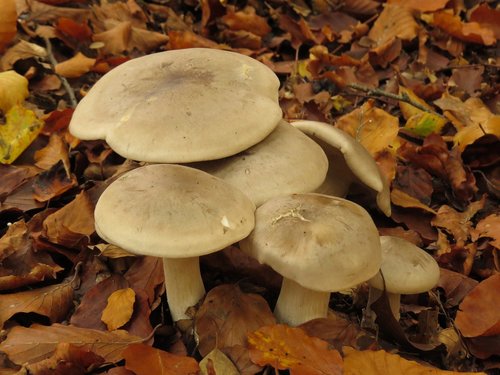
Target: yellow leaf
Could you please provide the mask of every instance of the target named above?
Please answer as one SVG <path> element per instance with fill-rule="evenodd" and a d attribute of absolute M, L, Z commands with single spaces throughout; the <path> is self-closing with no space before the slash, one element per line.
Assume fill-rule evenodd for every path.
<path fill-rule="evenodd" d="M 4 125 L 0 125 L 0 163 L 5 164 L 10 164 L 26 149 L 37 136 L 43 127 L 43 121 L 37 118 L 34 112 L 19 105 L 14 105 L 6 114 L 6 122 Z"/>
<path fill-rule="evenodd" d="M 18 74 L 12 70 L 0 73 L 0 111 L 6 112 L 16 104 L 21 104 L 28 95 L 28 80 L 23 76 Z"/>
<path fill-rule="evenodd" d="M 382 350 L 376 351 L 358 351 L 349 347 L 343 347 L 344 357 L 344 375 L 399 375 L 403 374 L 410 375 L 463 375 L 480 374 L 487 375 L 484 373 L 458 372 L 442 370 L 418 364 L 417 362 L 407 360 L 397 355 L 386 352 Z"/>
<path fill-rule="evenodd" d="M 426 136 L 433 133 L 439 133 L 443 127 L 447 122 L 447 119 L 435 113 L 426 112 L 405 102 L 400 101 L 399 104 L 402 114 L 407 121 L 405 128 L 420 136 Z M 399 95 L 405 95 L 410 99 L 415 102 L 430 110 L 432 109 L 428 104 L 413 93 L 410 89 L 400 86 L 399 91 Z"/>
<path fill-rule="evenodd" d="M 135 301 L 135 293 L 133 289 L 129 288 L 123 288 L 125 289 L 120 289 L 114 292 L 109 296 L 107 305 L 102 314 L 101 319 L 107 326 L 108 330 L 111 331 L 123 326 L 129 321 L 133 313 L 133 308 Z"/>
<path fill-rule="evenodd" d="M 483 124 L 477 123 L 463 128 L 458 131 L 453 138 L 454 144 L 458 147 L 461 152 L 469 145 L 473 143 L 478 139 L 486 135 L 490 134 L 500 138 L 500 116 L 496 115 L 493 116 L 484 123 Z"/>

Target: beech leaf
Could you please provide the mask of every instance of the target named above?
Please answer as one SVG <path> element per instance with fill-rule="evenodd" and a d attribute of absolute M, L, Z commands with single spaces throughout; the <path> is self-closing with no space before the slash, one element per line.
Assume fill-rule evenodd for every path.
<path fill-rule="evenodd" d="M 55 70 L 56 73 L 64 77 L 71 78 L 77 78 L 90 71 L 90 70 L 94 65 L 97 59 L 89 58 L 87 57 L 80 52 L 78 52 L 75 56 L 67 60 L 56 65 Z"/>
<path fill-rule="evenodd" d="M 0 72 L 0 111 L 6 112 L 10 109 L 15 105 L 18 105 L 23 103 L 25 99 L 29 94 L 28 89 L 28 80 L 23 76 L 19 74 L 12 70 L 8 70 L 10 71 Z"/>
<path fill-rule="evenodd" d="M 248 334 L 248 345 L 250 349 L 250 357 L 253 362 L 262 366 L 269 365 L 280 370 L 289 369 L 291 375 L 341 375 L 343 366 L 342 359 L 338 351 L 328 349 L 328 343 L 320 339 L 308 336 L 302 329 L 290 327 L 286 325 L 274 325 L 272 326 L 266 326 Z"/>
<path fill-rule="evenodd" d="M 2 12 L 0 12 L 0 52 L 2 52 L 5 48 L 12 40 L 16 36 L 17 30 L 17 21 L 16 0 L 2 0 Z"/>
<path fill-rule="evenodd" d="M 199 373 L 199 366 L 195 359 L 191 357 L 176 355 L 157 349 L 151 347 L 144 344 L 131 344 L 122 352 L 126 362 L 125 367 L 133 372 L 137 375 L 149 375 L 153 374 L 172 375 L 195 375 Z"/>
<path fill-rule="evenodd" d="M 102 314 L 101 319 L 107 326 L 108 330 L 112 331 L 126 324 L 130 319 L 132 317 L 135 300 L 135 293 L 133 289 L 129 288 L 123 288 L 125 289 L 120 289 L 112 293 L 108 298 L 108 303 Z"/>
<path fill-rule="evenodd" d="M 111 332 L 106 332 L 90 329 L 81 328 L 56 324 L 49 326 L 35 324 L 28 328 L 18 326 L 11 329 L 8 334 L 6 339 L 0 343 L 0 350 L 6 353 L 11 361 L 17 364 L 34 363 L 50 357 L 56 350 L 58 343 L 63 342 L 75 345 L 84 350 L 91 350 L 96 354 L 104 358 L 106 362 L 117 362 L 123 359 L 122 352 L 125 347 L 134 342 L 141 342 L 142 338 L 128 334 L 126 331 L 118 330 Z"/>

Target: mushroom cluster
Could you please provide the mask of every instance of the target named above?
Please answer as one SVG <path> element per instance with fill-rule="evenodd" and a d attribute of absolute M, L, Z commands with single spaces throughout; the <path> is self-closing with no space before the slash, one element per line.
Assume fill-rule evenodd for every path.
<path fill-rule="evenodd" d="M 104 139 L 115 152 L 124 157 L 151 164 L 126 172 L 111 183 L 100 197 L 95 210 L 96 230 L 100 237 L 133 253 L 163 257 L 167 298 L 173 321 L 190 318 L 185 312 L 205 295 L 205 289 L 200 272 L 198 257 L 241 241 L 241 249 L 285 276 L 275 312 L 280 321 L 295 325 L 327 314 L 330 292 L 348 288 L 375 277 L 382 263 L 382 252 L 377 230 L 368 213 L 360 206 L 344 199 L 352 182 L 360 182 L 376 193 L 378 206 L 386 215 L 390 215 L 389 187 L 368 152 L 350 136 L 328 124 L 302 120 L 291 124 L 283 120 L 278 100 L 279 79 L 268 67 L 254 59 L 234 52 L 201 48 L 192 48 L 157 53 L 126 62 L 105 75 L 94 85 L 75 110 L 69 129 L 74 136 L 84 140 Z"/>

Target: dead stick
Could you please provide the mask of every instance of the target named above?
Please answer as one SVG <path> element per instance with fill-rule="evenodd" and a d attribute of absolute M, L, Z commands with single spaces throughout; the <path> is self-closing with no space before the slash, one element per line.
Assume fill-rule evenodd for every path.
<path fill-rule="evenodd" d="M 69 100 L 72 108 L 76 107 L 78 103 L 74 92 L 72 88 L 66 78 L 56 73 L 55 68 L 58 63 L 53 54 L 52 49 L 52 44 L 48 38 L 44 38 L 45 43 L 47 51 L 47 55 L 49 59 L 51 65 L 54 72 L 60 80 L 66 91 L 69 97 Z"/>
<path fill-rule="evenodd" d="M 368 95 L 376 97 L 385 97 L 404 102 L 409 104 L 425 112 L 432 113 L 440 116 L 440 115 L 417 102 L 413 101 L 408 95 L 404 93 L 401 95 L 399 95 L 387 92 L 380 89 L 375 89 L 364 86 L 355 83 L 347 84 L 347 87 L 366 93 Z"/>

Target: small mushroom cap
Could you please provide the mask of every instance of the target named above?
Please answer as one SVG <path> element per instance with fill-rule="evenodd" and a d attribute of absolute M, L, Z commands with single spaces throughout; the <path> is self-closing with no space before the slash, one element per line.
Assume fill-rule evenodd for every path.
<path fill-rule="evenodd" d="M 312 192 L 321 185 L 325 178 L 328 168 L 328 160 L 322 148 L 311 139 L 285 121 L 281 121 L 273 132 L 258 144 L 236 155 L 220 160 L 198 163 L 191 166 L 201 169 L 224 180 L 242 191 L 258 206 L 275 196 L 296 193 Z"/>
<path fill-rule="evenodd" d="M 398 237 L 388 236 L 381 236 L 380 240 L 382 248 L 382 261 L 381 270 L 383 277 L 378 272 L 369 282 L 370 286 L 380 290 L 384 290 L 384 279 L 387 292 L 397 294 L 413 294 L 425 292 L 433 288 L 438 282 L 440 275 L 439 266 L 432 256 L 410 242 Z"/>
<path fill-rule="evenodd" d="M 373 158 L 365 148 L 351 136 L 343 131 L 329 124 L 322 122 L 306 120 L 292 121 L 292 125 L 311 137 L 322 146 L 328 157 L 330 167 L 326 178 L 322 186 L 317 189 L 317 192 L 332 195 L 337 193 L 340 175 L 347 181 L 353 182 L 353 177 L 371 189 L 377 192 L 377 203 L 379 207 L 387 216 L 391 216 L 390 196 L 389 187 L 385 178 L 380 171 Z"/>
<path fill-rule="evenodd" d="M 278 100 L 279 79 L 267 66 L 250 57 L 233 52 L 201 48 L 191 48 L 157 53 L 130 60 L 107 73 L 97 82 L 79 104 L 73 115 L 69 129 L 74 136 L 84 140 L 105 139 L 114 151 L 127 158 L 142 161 L 164 163 L 178 163 L 218 159 L 235 154 L 250 147 L 265 138 L 277 125 L 282 115 Z"/>
<path fill-rule="evenodd" d="M 249 236 L 240 242 L 241 249 L 260 262 L 270 266 L 284 277 L 293 280 L 304 287 L 317 291 L 330 292 L 349 288 L 369 279 L 378 272 L 381 262 L 381 254 L 379 236 L 375 225 L 369 215 L 361 206 L 341 198 L 318 194 L 309 193 L 276 197 L 263 204 L 256 210 L 256 227 Z"/>
<path fill-rule="evenodd" d="M 219 250 L 247 236 L 254 227 L 254 216 L 255 206 L 242 192 L 218 178 L 196 169 L 176 165 L 158 164 L 145 166 L 129 171 L 110 184 L 100 197 L 95 209 L 95 223 L 97 232 L 104 240 L 137 254 L 171 258 L 183 258 L 199 256 Z"/>

